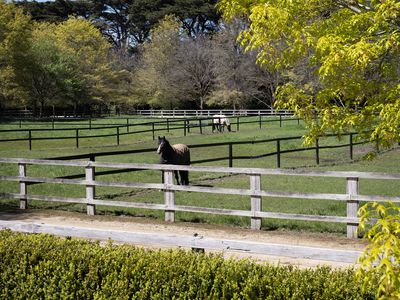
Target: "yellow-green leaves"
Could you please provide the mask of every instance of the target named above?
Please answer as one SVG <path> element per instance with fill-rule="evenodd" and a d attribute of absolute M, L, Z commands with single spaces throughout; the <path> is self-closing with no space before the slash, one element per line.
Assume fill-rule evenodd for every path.
<path fill-rule="evenodd" d="M 151 32 L 152 39 L 143 45 L 143 55 L 141 63 L 135 74 L 136 89 L 137 93 L 134 100 L 137 103 L 147 103 L 151 105 L 170 109 L 176 106 L 179 97 L 176 95 L 177 91 L 171 88 L 171 83 L 169 80 L 168 72 L 172 70 L 170 63 L 170 58 L 176 54 L 180 35 L 180 22 L 173 16 L 167 15 Z"/>
<path fill-rule="evenodd" d="M 364 289 L 372 282 L 377 280 L 378 288 L 375 296 L 379 299 L 398 299 L 400 296 L 400 207 L 390 202 L 386 204 L 382 204 L 375 202 L 366 204 L 359 209 L 359 215 L 361 216 L 359 228 L 364 234 L 364 238 L 368 239 L 369 243 L 364 252 L 359 258 L 360 266 L 356 272 L 356 276 L 362 280 Z"/>
<path fill-rule="evenodd" d="M 23 14 L 22 9 L 17 9 L 13 4 L 7 4 L 3 1 L 0 1 L 0 108 L 6 102 L 16 105 L 15 102 L 24 103 L 27 99 L 27 91 L 30 83 L 26 75 L 26 70 L 29 65 L 28 60 L 28 50 L 30 46 L 31 28 L 30 20 L 29 16 Z"/>
<path fill-rule="evenodd" d="M 252 1 L 222 0 L 218 5 L 225 18 L 245 17 L 249 23 L 249 27 L 242 32 L 239 38 L 246 50 L 254 50 L 258 52 L 258 63 L 266 68 L 283 72 L 285 74 L 292 73 L 302 80 L 294 81 L 289 76 L 283 87 L 278 90 L 279 96 L 276 105 L 279 108 L 293 109 L 298 116 L 305 118 L 310 129 L 309 138 L 317 138 L 314 134 L 332 130 L 338 133 L 354 129 L 371 130 L 370 138 L 387 147 L 400 140 L 398 128 L 398 102 L 400 98 L 398 90 L 400 63 L 400 25 L 399 20 L 400 2 L 393 0 L 384 1 L 292 0 L 256 0 Z M 310 118 L 315 112 L 322 118 L 317 123 L 314 118 Z"/>

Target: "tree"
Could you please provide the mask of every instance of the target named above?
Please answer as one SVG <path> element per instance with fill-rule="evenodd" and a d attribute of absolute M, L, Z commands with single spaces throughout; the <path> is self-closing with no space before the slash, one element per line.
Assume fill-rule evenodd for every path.
<path fill-rule="evenodd" d="M 29 65 L 29 59 L 28 50 L 30 47 L 31 25 L 29 16 L 25 15 L 22 10 L 17 8 L 12 4 L 8 4 L 4 1 L 0 1 L 0 107 L 7 105 L 14 105 L 24 103 L 27 97 L 27 91 L 29 84 L 28 78 L 26 77 L 27 69 Z"/>
<path fill-rule="evenodd" d="M 104 0 L 100 1 L 92 1 L 92 6 L 93 18 L 94 23 L 113 44 L 116 49 L 122 49 L 126 51 L 146 41 L 149 35 L 151 27 L 157 22 L 160 17 L 158 15 L 154 15 L 154 12 L 159 10 L 159 1 L 139 0 Z"/>
<path fill-rule="evenodd" d="M 136 69 L 134 81 L 136 93 L 134 102 L 138 104 L 148 104 L 153 107 L 159 107 L 172 109 L 178 106 L 181 98 L 181 93 L 175 89 L 172 80 L 171 72 L 174 72 L 171 66 L 172 58 L 176 55 L 178 46 L 180 42 L 180 23 L 174 16 L 166 16 L 151 32 L 151 41 L 147 42 L 143 45 L 142 56 L 138 68 Z"/>
<path fill-rule="evenodd" d="M 272 107 L 274 100 L 274 93 L 278 85 L 282 80 L 279 72 L 270 72 L 259 67 L 255 61 L 255 53 L 251 52 L 245 53 L 243 49 L 236 40 L 236 38 L 241 29 L 245 28 L 246 24 L 238 19 L 236 22 L 225 24 L 223 29 L 214 35 L 211 41 L 211 52 L 213 57 L 214 67 L 214 72 L 216 77 L 213 89 L 207 100 L 208 105 L 221 106 L 233 108 L 248 108 L 253 105 L 260 106 Z"/>
<path fill-rule="evenodd" d="M 199 1 L 197 0 L 175 0 L 171 1 L 153 0 L 83 0 L 76 1 L 66 0 L 59 0 L 42 2 L 30 1 L 25 0 L 17 3 L 32 15 L 33 20 L 59 23 L 67 20 L 69 16 L 79 16 L 91 20 L 96 27 L 100 29 L 113 45 L 117 49 L 122 49 L 126 51 L 134 49 L 139 45 L 143 43 L 149 38 L 150 31 L 166 15 L 176 15 L 181 22 L 181 26 L 190 36 L 194 36 L 204 33 L 215 32 L 219 28 L 218 24 L 220 17 L 215 8 L 216 0 Z"/>
<path fill-rule="evenodd" d="M 40 115 L 41 117 L 46 105 L 59 106 L 65 106 L 62 100 L 71 99 L 84 92 L 83 81 L 78 73 L 78 69 L 73 57 L 64 52 L 58 47 L 55 34 L 58 26 L 50 23 L 37 23 L 33 31 L 32 38 L 32 47 L 30 51 L 32 59 L 32 63 L 29 67 L 31 82 L 30 96 L 35 112 L 38 101 L 40 104 Z"/>
<path fill-rule="evenodd" d="M 201 35 L 194 39 L 189 38 L 181 40 L 175 56 L 172 59 L 171 64 L 170 79 L 171 83 L 183 99 L 185 107 L 194 107 L 200 109 L 204 109 L 206 98 L 210 93 L 215 82 L 215 76 L 214 67 L 215 63 L 211 53 L 211 43 L 208 36 Z"/>
<path fill-rule="evenodd" d="M 260 65 L 271 70 L 282 70 L 296 74 L 296 68 L 305 62 L 310 71 L 317 75 L 310 81 L 289 82 L 278 89 L 278 107 L 293 109 L 297 115 L 305 119 L 310 128 L 305 142 L 310 142 L 318 136 L 328 130 L 338 133 L 354 129 L 360 131 L 373 130 L 366 135 L 385 146 L 389 146 L 400 140 L 400 91 L 398 83 L 400 68 L 399 56 L 400 52 L 400 29 L 398 1 L 302 0 L 287 1 L 283 0 L 220 0 L 219 7 L 227 20 L 239 16 L 247 18 L 250 25 L 239 37 L 242 44 L 248 51 L 253 50 L 258 52 L 257 60 Z M 315 119 L 315 112 L 320 117 Z"/>
<path fill-rule="evenodd" d="M 14 2 L 16 6 L 22 8 L 31 16 L 32 20 L 42 22 L 59 23 L 65 21 L 71 16 L 79 16 L 87 18 L 91 17 L 92 6 L 90 2 L 86 0 L 76 0 L 72 1 L 66 0 L 44 1 L 46 2 L 30 1 L 25 0 L 23 1 Z"/>
<path fill-rule="evenodd" d="M 182 28 L 186 31 L 188 35 L 192 37 L 208 33 L 213 33 L 219 29 L 219 24 L 220 16 L 215 7 L 217 0 L 211 0 L 199 1 L 197 0 L 176 0 L 172 1 L 167 1 L 161 8 L 161 15 L 169 14 L 177 16 L 182 23 Z"/>
<path fill-rule="evenodd" d="M 74 64 L 74 75 L 79 81 L 82 88 L 74 89 L 75 85 L 69 85 L 68 93 L 65 94 L 67 100 L 72 103 L 75 109 L 81 103 L 108 103 L 112 101 L 117 101 L 121 94 L 118 84 L 121 82 L 121 77 L 125 75 L 124 72 L 119 72 L 112 70 L 109 60 L 109 50 L 111 46 L 105 38 L 101 35 L 100 31 L 96 28 L 88 21 L 71 17 L 70 19 L 56 26 L 54 34 L 57 46 L 65 56 L 73 58 Z"/>

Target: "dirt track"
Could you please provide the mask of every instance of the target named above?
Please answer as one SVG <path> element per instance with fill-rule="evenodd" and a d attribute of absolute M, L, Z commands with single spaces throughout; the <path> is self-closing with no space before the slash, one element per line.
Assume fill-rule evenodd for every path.
<path fill-rule="evenodd" d="M 26 211 L 16 210 L 10 211 L 0 212 L 0 220 L 53 225 L 62 226 L 71 226 L 109 230 L 115 230 L 179 235 L 182 236 L 192 236 L 195 234 L 210 238 L 216 238 L 267 243 L 314 247 L 321 248 L 327 248 L 362 251 L 365 246 L 365 242 L 361 240 L 354 240 L 331 234 L 316 234 L 288 231 L 255 231 L 248 229 L 244 229 L 204 224 L 182 223 L 168 223 L 158 220 L 129 217 L 103 216 L 98 215 L 94 216 L 89 216 L 79 213 L 70 213 L 72 212 L 29 210 Z M 302 267 L 312 267 L 317 265 L 326 264 L 335 267 L 344 267 L 351 266 L 350 264 L 306 259 L 293 259 L 293 258 L 248 254 L 231 251 L 223 254 L 228 256 L 232 256 L 241 258 L 250 256 L 256 259 L 273 263 L 288 264 L 293 264 Z"/>

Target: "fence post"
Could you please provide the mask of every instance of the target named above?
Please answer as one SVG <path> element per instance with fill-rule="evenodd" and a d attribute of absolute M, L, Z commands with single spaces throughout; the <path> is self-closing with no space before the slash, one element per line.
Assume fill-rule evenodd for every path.
<path fill-rule="evenodd" d="M 19 128 L 22 128 L 22 122 L 20 118 L 19 121 Z"/>
<path fill-rule="evenodd" d="M 261 218 L 256 216 L 256 213 L 261 211 L 262 204 L 262 200 L 261 196 L 257 196 L 253 195 L 251 197 L 251 210 L 252 214 L 251 221 L 251 229 L 258 230 L 262 229 L 261 228 Z M 253 174 L 255 175 L 250 175 L 250 189 L 252 192 L 256 192 L 261 190 L 261 175 L 259 174 Z"/>
<path fill-rule="evenodd" d="M 190 133 L 190 124 L 189 120 L 185 120 L 185 121 L 187 125 L 187 132 Z"/>
<path fill-rule="evenodd" d="M 349 138 L 349 147 L 350 155 L 350 159 L 353 160 L 353 135 L 354 134 L 350 133 Z"/>
<path fill-rule="evenodd" d="M 259 127 L 261 130 L 262 126 L 262 117 L 260 113 L 259 118 Z"/>
<path fill-rule="evenodd" d="M 91 121 L 91 117 L 89 117 L 89 127 L 90 131 L 92 128 Z"/>
<path fill-rule="evenodd" d="M 120 143 L 120 132 L 119 127 L 116 127 L 117 131 L 117 145 L 121 144 Z"/>
<path fill-rule="evenodd" d="M 186 136 L 186 119 L 184 119 L 183 126 L 184 132 L 184 136 Z"/>
<path fill-rule="evenodd" d="M 319 140 L 317 137 L 316 142 L 316 163 L 318 166 L 320 162 L 319 153 Z"/>
<path fill-rule="evenodd" d="M 200 134 L 203 134 L 202 129 L 202 121 L 203 120 L 199 119 L 199 128 Z"/>
<path fill-rule="evenodd" d="M 239 131 L 239 130 L 240 125 L 239 127 L 240 120 L 240 119 L 241 118 L 237 117 L 237 131 Z"/>
<path fill-rule="evenodd" d="M 279 115 L 279 122 L 281 128 L 282 126 L 282 115 Z"/>
<path fill-rule="evenodd" d="M 281 159 L 280 144 L 280 139 L 277 139 L 276 141 L 276 145 L 277 161 L 277 168 L 280 168 L 281 166 Z"/>
<path fill-rule="evenodd" d="M 28 130 L 29 145 L 29 150 L 32 150 L 32 134 L 31 130 Z"/>
<path fill-rule="evenodd" d="M 94 167 L 90 166 L 86 166 L 85 169 L 85 178 L 87 182 L 89 182 L 90 183 L 86 185 L 86 190 L 87 210 L 87 214 L 90 215 L 95 215 L 96 211 L 96 209 L 95 205 L 91 203 L 94 199 L 95 195 L 95 186 L 90 184 L 92 182 L 94 181 L 94 176 L 95 170 L 94 172 Z"/>
<path fill-rule="evenodd" d="M 155 140 L 155 126 L 153 121 L 152 126 L 152 139 Z"/>
<path fill-rule="evenodd" d="M 19 170 L 20 184 L 19 183 L 20 187 L 20 209 L 26 209 L 28 208 L 27 197 L 27 183 L 22 181 L 25 176 L 26 178 L 26 164 L 22 163 L 19 163 L 18 166 Z"/>
<path fill-rule="evenodd" d="M 233 144 L 231 143 L 228 144 L 229 148 L 229 167 L 233 167 Z"/>
<path fill-rule="evenodd" d="M 127 132 L 129 133 L 129 118 L 127 118 L 126 121 Z"/>
<path fill-rule="evenodd" d="M 164 190 L 165 210 L 165 221 L 170 222 L 174 222 L 175 218 L 174 203 L 174 191 L 169 189 L 170 185 L 174 184 L 173 183 L 173 171 L 171 170 L 165 170 L 164 173 Z"/>
<path fill-rule="evenodd" d="M 358 194 L 358 187 L 359 187 L 358 183 L 359 179 L 357 178 L 347 178 L 347 184 L 346 191 L 348 195 L 347 206 L 347 217 L 350 218 L 357 218 L 357 213 L 359 205 L 359 201 L 355 198 Z M 350 238 L 355 238 L 357 237 L 357 233 L 358 223 L 353 223 L 349 222 L 348 224 L 347 222 L 347 237 Z"/>
<path fill-rule="evenodd" d="M 79 129 L 78 128 L 74 129 L 76 130 L 76 148 L 79 148 Z"/>

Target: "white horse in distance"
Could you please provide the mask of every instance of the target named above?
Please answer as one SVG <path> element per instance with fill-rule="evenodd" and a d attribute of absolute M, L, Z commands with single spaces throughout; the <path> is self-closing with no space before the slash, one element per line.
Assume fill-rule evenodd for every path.
<path fill-rule="evenodd" d="M 224 115 L 220 114 L 218 115 L 213 115 L 212 124 L 212 131 L 214 132 L 215 128 L 216 129 L 220 132 L 224 131 L 224 127 L 228 127 L 227 128 L 230 133 L 231 129 L 231 125 L 230 120 Z"/>

